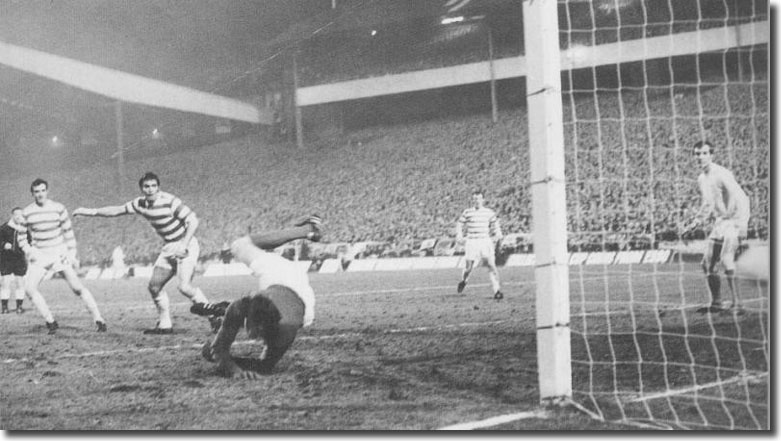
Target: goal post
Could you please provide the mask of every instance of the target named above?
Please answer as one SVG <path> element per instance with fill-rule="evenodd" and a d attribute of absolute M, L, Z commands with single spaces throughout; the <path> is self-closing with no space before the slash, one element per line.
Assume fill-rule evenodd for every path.
<path fill-rule="evenodd" d="M 537 373 L 540 404 L 570 403 L 597 419 L 645 428 L 738 430 L 766 430 L 771 427 L 770 359 L 772 282 L 759 276 L 759 263 L 766 263 L 770 216 L 769 55 L 769 13 L 766 1 L 678 0 L 526 0 L 522 3 L 525 71 L 532 230 L 535 257 Z M 712 143 L 713 162 L 729 169 L 750 200 L 749 248 L 755 259 L 742 255 L 732 276 L 724 264 L 704 274 L 701 262 L 709 246 L 713 222 L 690 227 L 703 200 L 696 181 L 703 168 L 693 155 L 692 146 L 705 139 Z M 709 306 L 717 295 L 723 300 L 723 309 Z"/>
<path fill-rule="evenodd" d="M 556 0 L 525 0 L 523 4 L 524 35 L 526 58 L 526 83 L 529 136 L 533 242 L 536 256 L 535 276 L 536 286 L 536 326 L 538 373 L 541 404 L 550 405 L 571 399 L 572 394 L 569 316 L 569 291 L 565 173 L 558 17 Z"/>

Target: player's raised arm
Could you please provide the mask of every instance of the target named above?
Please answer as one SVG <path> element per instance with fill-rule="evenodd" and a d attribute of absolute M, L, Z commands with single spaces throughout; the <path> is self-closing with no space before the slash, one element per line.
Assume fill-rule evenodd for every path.
<path fill-rule="evenodd" d="M 131 213 L 127 209 L 127 205 L 118 205 L 116 206 L 108 206 L 97 208 L 88 208 L 80 207 L 75 209 L 72 213 L 73 216 L 87 216 L 92 217 L 96 216 L 103 217 L 114 217 Z"/>

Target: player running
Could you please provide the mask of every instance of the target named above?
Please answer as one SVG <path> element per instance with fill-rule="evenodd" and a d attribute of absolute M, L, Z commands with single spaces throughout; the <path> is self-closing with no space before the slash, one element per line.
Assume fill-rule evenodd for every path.
<path fill-rule="evenodd" d="M 170 303 L 168 295 L 162 288 L 176 274 L 179 278 L 179 291 L 194 303 L 208 304 L 208 300 L 201 290 L 192 283 L 200 251 L 199 243 L 195 235 L 199 222 L 196 214 L 177 197 L 160 190 L 160 181 L 156 174 L 149 172 L 140 178 L 139 185 L 142 195 L 122 205 L 93 208 L 80 207 L 73 211 L 73 216 L 89 216 L 112 217 L 131 214 L 139 214 L 148 221 L 165 243 L 154 265 L 153 274 L 147 286 L 158 313 L 158 321 L 154 328 L 144 330 L 144 334 L 164 335 L 173 333 L 173 327 L 170 315 Z"/>
<path fill-rule="evenodd" d="M 90 291 L 85 287 L 77 275 L 76 268 L 78 266 L 76 241 L 68 211 L 63 205 L 48 198 L 48 182 L 38 177 L 30 187 L 35 201 L 22 210 L 23 229 L 18 234 L 19 248 L 23 250 L 28 261 L 25 289 L 26 293 L 46 321 L 46 326 L 50 334 L 54 334 L 59 327 L 39 290 L 39 285 L 49 271 L 62 274 L 73 292 L 80 297 L 92 315 L 97 327 L 97 332 L 106 332 L 107 326 Z"/>
<path fill-rule="evenodd" d="M 473 206 L 465 209 L 457 221 L 456 226 L 456 242 L 463 242 L 466 234 L 465 247 L 465 253 L 466 265 L 463 271 L 462 279 L 457 286 L 457 292 L 462 293 L 476 261 L 486 264 L 495 299 L 499 300 L 503 298 L 498 272 L 495 261 L 495 246 L 502 238 L 502 233 L 497 215 L 494 210 L 484 206 L 484 193 L 480 190 L 475 190 L 472 194 Z"/>
<path fill-rule="evenodd" d="M 697 178 L 702 201 L 701 207 L 696 215 L 697 223 L 704 223 L 713 218 L 712 228 L 708 241 L 708 247 L 702 262 L 703 269 L 707 276 L 707 282 L 711 297 L 711 305 L 700 309 L 699 312 L 718 312 L 723 310 L 720 288 L 721 280 L 717 265 L 722 264 L 732 296 L 732 306 L 740 312 L 742 306 L 735 280 L 735 259 L 741 244 L 741 240 L 747 237 L 748 223 L 750 215 L 750 200 L 737 182 L 732 172 L 713 161 L 714 146 L 708 141 L 700 141 L 693 145 L 694 154 L 702 171 Z"/>
<path fill-rule="evenodd" d="M 14 207 L 11 211 L 11 217 L 8 222 L 0 225 L 0 275 L 3 279 L 0 283 L 0 300 L 1 306 L 0 313 L 5 314 L 9 313 L 8 303 L 10 299 L 11 288 L 15 281 L 15 299 L 16 305 L 15 310 L 18 315 L 24 313 L 23 302 L 25 294 L 25 277 L 27 270 L 27 262 L 24 253 L 20 247 L 18 235 L 23 234 L 27 235 L 27 239 L 30 243 L 29 233 L 24 226 L 24 219 L 21 207 Z"/>
<path fill-rule="evenodd" d="M 256 379 L 259 374 L 268 374 L 293 343 L 299 329 L 310 326 L 314 320 L 315 297 L 306 272 L 292 262 L 270 251 L 290 241 L 304 238 L 314 241 L 321 240 L 321 219 L 315 215 L 299 221 L 294 228 L 242 237 L 231 244 L 231 251 L 234 257 L 248 266 L 259 282 L 259 290 L 230 303 L 224 302 L 213 305 L 193 305 L 190 312 L 205 316 L 225 316 L 215 338 L 203 346 L 202 354 L 207 361 L 216 361 L 218 374 L 232 378 Z M 250 340 L 263 338 L 266 347 L 259 360 L 232 357 L 229 350 L 242 326 L 246 328 Z"/>

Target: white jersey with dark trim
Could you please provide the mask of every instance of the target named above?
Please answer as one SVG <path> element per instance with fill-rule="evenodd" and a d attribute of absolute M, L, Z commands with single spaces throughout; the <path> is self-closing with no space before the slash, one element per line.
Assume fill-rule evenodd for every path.
<path fill-rule="evenodd" d="M 732 172 L 724 167 L 711 162 L 708 172 L 699 174 L 698 180 L 704 203 L 718 219 L 735 220 L 742 224 L 747 224 L 750 216 L 750 203 L 749 198 L 737 182 Z"/>

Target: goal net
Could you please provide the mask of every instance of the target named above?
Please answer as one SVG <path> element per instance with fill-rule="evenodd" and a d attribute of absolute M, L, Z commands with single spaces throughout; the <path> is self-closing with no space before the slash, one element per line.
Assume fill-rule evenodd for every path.
<path fill-rule="evenodd" d="M 697 312 L 710 303 L 710 294 L 700 262 L 707 243 L 710 225 L 689 228 L 700 203 L 697 179 L 700 169 L 692 154 L 695 141 L 708 140 L 715 146 L 714 161 L 731 170 L 751 201 L 749 246 L 766 254 L 769 231 L 769 198 L 768 3 L 762 0 L 559 0 L 558 6 L 568 245 L 572 401 L 599 419 L 655 427 L 679 429 L 769 429 L 770 301 L 768 284 L 738 271 L 737 287 L 743 308 L 730 308 L 731 291 L 725 280 L 721 288 L 726 312 Z"/>

